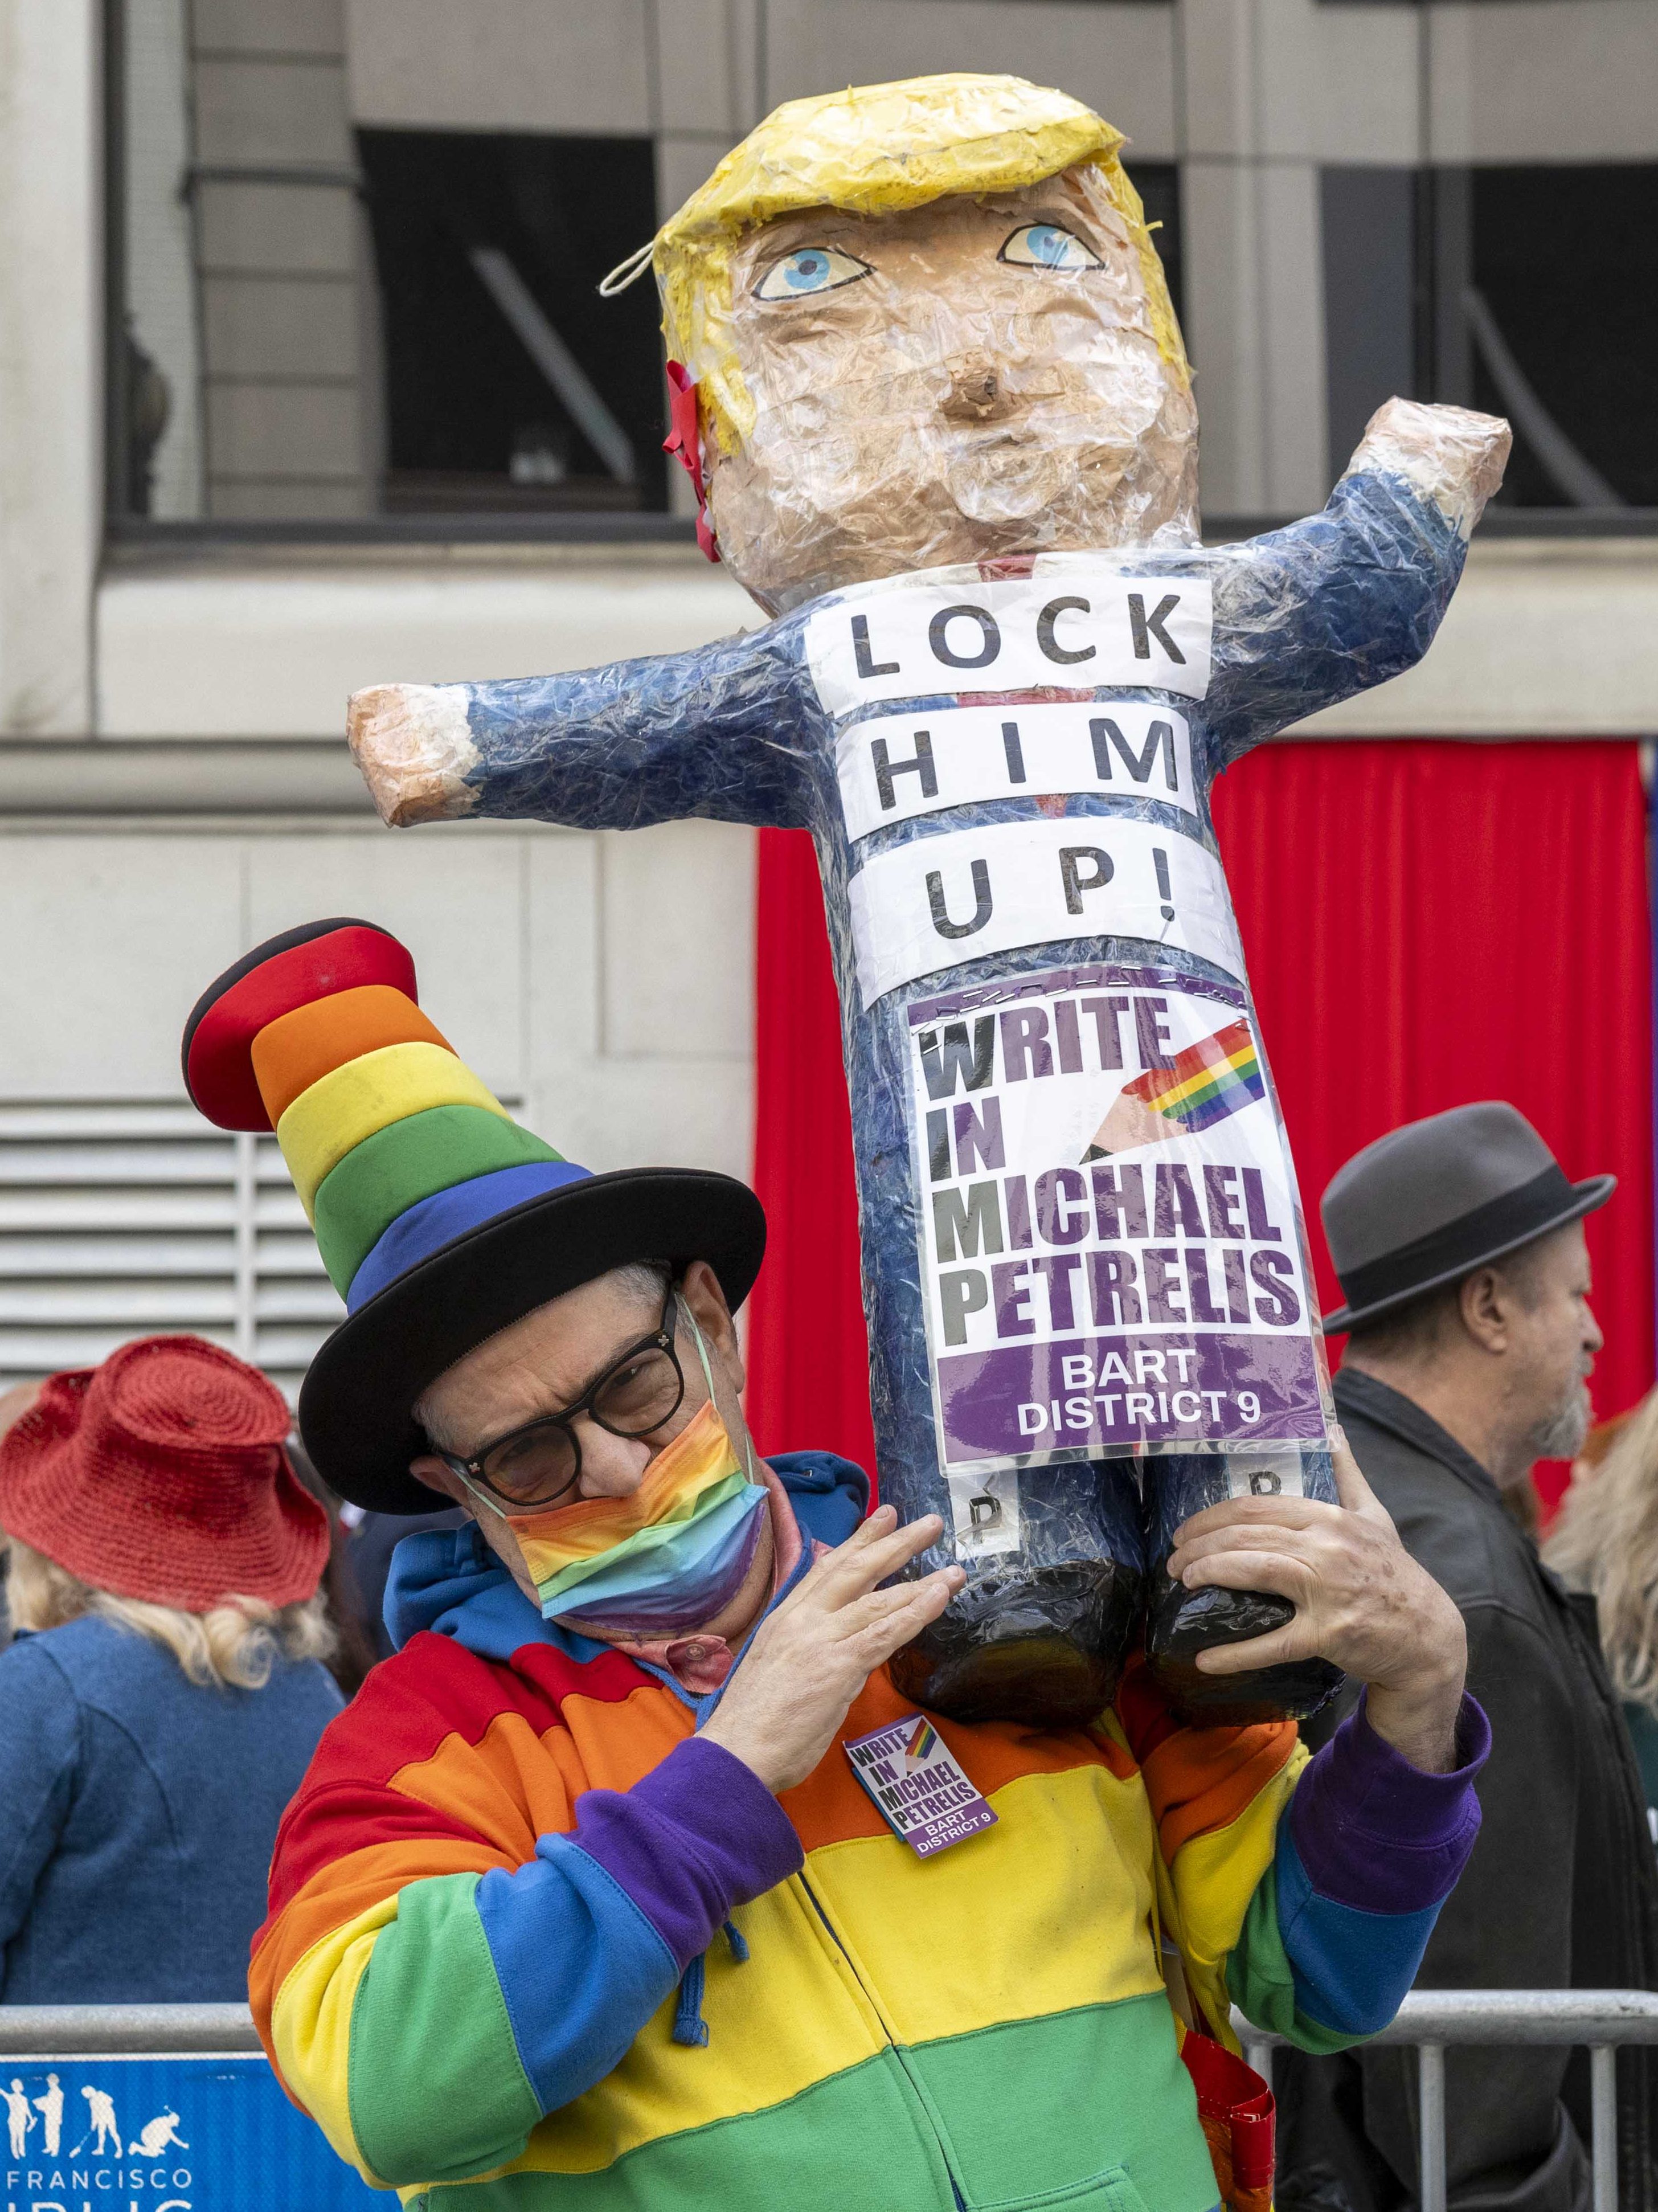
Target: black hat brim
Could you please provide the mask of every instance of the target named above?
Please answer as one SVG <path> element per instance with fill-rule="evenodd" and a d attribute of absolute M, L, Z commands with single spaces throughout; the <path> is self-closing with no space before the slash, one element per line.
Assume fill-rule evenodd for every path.
<path fill-rule="evenodd" d="M 1616 1188 L 1617 1176 L 1603 1174 L 1571 1185 L 1572 1201 L 1519 1233 L 1480 1250 L 1385 1297 L 1356 1307 L 1345 1304 L 1321 1318 L 1324 1332 L 1332 1335 L 1347 1334 L 1403 1307 L 1431 1292 L 1461 1280 L 1478 1268 L 1495 1261 L 1605 1205 Z"/>
<path fill-rule="evenodd" d="M 410 1461 L 429 1447 L 410 1410 L 422 1393 L 455 1362 L 537 1307 L 621 1265 L 659 1258 L 680 1267 L 701 1258 L 711 1267 L 732 1310 L 747 1297 L 759 1271 L 766 1239 L 765 1213 L 754 1193 L 733 1177 L 691 1169 L 636 1169 L 595 1176 L 532 1198 L 456 1238 L 397 1278 L 337 1328 L 319 1350 L 301 1389 L 299 1425 L 305 1449 L 322 1477 L 339 1495 L 364 1510 L 405 1516 L 434 1511 L 437 1495 L 409 1473 Z"/>

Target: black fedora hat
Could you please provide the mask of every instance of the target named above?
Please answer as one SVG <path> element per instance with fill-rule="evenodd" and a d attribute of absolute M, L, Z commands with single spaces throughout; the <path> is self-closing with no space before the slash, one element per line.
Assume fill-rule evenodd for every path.
<path fill-rule="evenodd" d="M 390 933 L 353 917 L 333 917 L 266 941 L 216 981 L 193 1010 L 185 1039 L 185 1081 L 197 1108 L 222 1127 L 275 1129 L 348 1316 L 316 1355 L 300 1394 L 300 1432 L 316 1469 L 341 1496 L 366 1509 L 409 1516 L 432 1511 L 435 1496 L 408 1473 L 426 1443 L 410 1412 L 424 1390 L 455 1362 L 537 1307 L 629 1261 L 708 1262 L 733 1310 L 753 1287 L 766 1243 L 764 1212 L 752 1190 L 730 1176 L 687 1168 L 640 1168 L 593 1175 L 515 1122 L 460 1060 L 416 1004 L 414 962 Z"/>
<path fill-rule="evenodd" d="M 1365 1147 L 1339 1170 L 1324 1192 L 1321 1207 L 1327 1244 L 1345 1297 L 1343 1306 L 1322 1318 L 1330 1334 L 1346 1333 L 1445 1285 L 1600 1206 L 1612 1194 L 1617 1178 L 1606 1174 L 1571 1182 L 1533 1127 L 1510 1103 L 1494 1101 L 1466 1105 L 1405 1125 Z"/>

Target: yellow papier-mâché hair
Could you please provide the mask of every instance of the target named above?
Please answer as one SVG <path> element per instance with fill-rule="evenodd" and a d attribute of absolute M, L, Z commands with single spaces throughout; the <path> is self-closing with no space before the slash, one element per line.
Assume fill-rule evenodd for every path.
<path fill-rule="evenodd" d="M 742 375 L 732 330 L 732 262 L 744 233 L 781 215 L 824 206 L 868 216 L 910 209 L 947 196 L 989 194 L 1030 185 L 1082 163 L 1096 167 L 1137 248 L 1158 350 L 1184 385 L 1190 374 L 1164 276 L 1137 192 L 1117 157 L 1124 136 L 1074 98 L 1011 76 L 952 72 L 790 101 L 778 107 L 730 154 L 657 234 L 652 251 L 670 356 L 683 362 L 699 384 L 705 428 L 731 452 L 752 424 L 755 410 Z"/>

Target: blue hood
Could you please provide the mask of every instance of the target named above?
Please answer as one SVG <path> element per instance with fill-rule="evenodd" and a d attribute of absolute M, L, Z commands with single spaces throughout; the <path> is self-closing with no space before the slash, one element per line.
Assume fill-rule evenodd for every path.
<path fill-rule="evenodd" d="M 449 1636 L 479 1656 L 503 1662 L 529 1642 L 553 1644 L 581 1663 L 595 1658 L 609 1647 L 546 1621 L 487 1547 L 474 1522 L 458 1529 L 422 1530 L 403 1539 L 392 1554 L 384 1603 L 384 1621 L 396 1649 L 422 1630 Z M 868 1511 L 869 1480 L 858 1466 L 833 1454 L 811 1451 L 774 1455 L 768 1462 L 787 1492 L 805 1540 L 835 1547 L 849 1537 Z"/>

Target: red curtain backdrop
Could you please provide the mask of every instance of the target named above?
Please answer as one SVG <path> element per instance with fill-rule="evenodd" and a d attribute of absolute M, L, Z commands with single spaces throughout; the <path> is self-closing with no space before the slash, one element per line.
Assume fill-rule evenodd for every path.
<path fill-rule="evenodd" d="M 869 1402 L 867 1340 L 862 1304 L 851 1130 L 835 986 L 814 847 L 804 830 L 762 830 L 757 860 L 756 985 L 756 1012 L 755 1185 L 768 1217 L 768 1253 L 750 1308 L 747 1413 L 762 1453 L 794 1449 L 836 1450 L 874 1474 L 874 1443 Z"/>
<path fill-rule="evenodd" d="M 1609 1170 L 1620 1177 L 1617 1195 L 1588 1224 L 1598 1317 L 1607 1338 L 1593 1387 L 1600 1415 L 1629 1407 L 1652 1382 L 1654 1337 L 1652 983 L 1644 805 L 1632 742 L 1474 744 L 1394 740 L 1286 744 L 1263 747 L 1220 781 L 1214 807 L 1267 1049 L 1291 1137 L 1325 1306 L 1339 1295 L 1317 1222 L 1317 1198 L 1333 1171 L 1357 1148 L 1400 1122 L 1480 1097 L 1508 1097 L 1529 1116 L 1573 1177 Z M 761 832 L 758 908 L 756 1181 L 771 1223 L 770 1251 L 752 1307 L 750 1407 L 762 1449 L 823 1446 L 872 1463 L 847 1112 L 816 861 L 805 832 Z M 1558 1492 L 1564 1469 L 1539 1473 L 1546 1504 Z"/>

